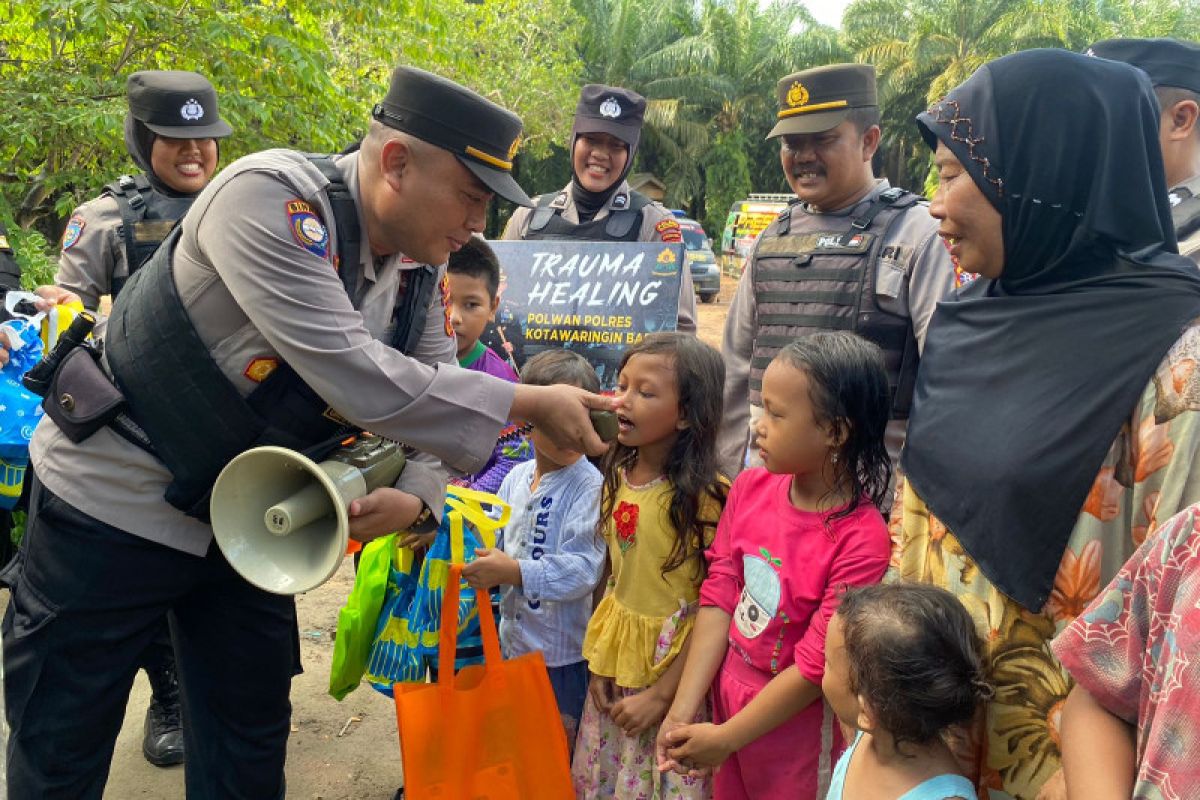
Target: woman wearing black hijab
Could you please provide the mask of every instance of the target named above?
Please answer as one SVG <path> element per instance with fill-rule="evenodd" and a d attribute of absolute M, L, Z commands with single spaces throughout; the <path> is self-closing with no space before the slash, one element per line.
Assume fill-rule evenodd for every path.
<path fill-rule="evenodd" d="M 918 118 L 919 130 L 935 153 L 940 183 L 930 210 L 962 268 L 983 277 L 937 308 L 929 328 L 902 465 L 906 478 L 895 556 L 900 579 L 936 584 L 954 592 L 973 614 L 985 639 L 990 679 L 997 692 L 975 727 L 955 744 L 966 769 L 993 798 L 1055 797 L 1059 768 L 1057 719 L 1070 684 L 1046 645 L 1097 593 L 1157 522 L 1200 499 L 1200 471 L 1193 467 L 1200 444 L 1200 327 L 1200 273 L 1176 252 L 1157 133 L 1158 106 L 1146 75 L 1124 64 L 1059 51 L 1033 50 L 991 61 Z"/>
<path fill-rule="evenodd" d="M 100 196 L 76 208 L 64 232 L 55 286 L 79 297 L 87 308 L 96 310 L 104 294 L 115 298 L 124 282 L 150 255 L 211 179 L 220 160 L 217 140 L 233 131 L 219 116 L 216 91 L 205 77 L 193 72 L 144 71 L 131 74 L 127 82 L 128 111 L 125 118 L 124 138 L 128 154 L 143 173 L 125 177 L 105 187 Z M 165 617 L 159 634 L 144 650 L 140 661 L 153 691 L 144 726 L 143 752 L 147 761 L 161 767 L 184 762 L 184 746 L 175 660 Z"/>

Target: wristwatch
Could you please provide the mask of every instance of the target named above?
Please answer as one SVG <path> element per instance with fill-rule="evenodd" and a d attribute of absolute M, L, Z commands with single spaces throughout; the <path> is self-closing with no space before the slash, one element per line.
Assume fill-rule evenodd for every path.
<path fill-rule="evenodd" d="M 433 532 L 438 526 L 438 521 L 434 516 L 432 510 L 427 506 L 423 505 L 423 509 L 413 522 L 409 527 L 410 532 L 422 534 Z"/>

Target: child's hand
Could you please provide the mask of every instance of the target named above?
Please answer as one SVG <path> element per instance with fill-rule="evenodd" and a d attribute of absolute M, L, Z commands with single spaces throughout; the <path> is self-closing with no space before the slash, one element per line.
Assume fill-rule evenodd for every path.
<path fill-rule="evenodd" d="M 463 567 L 462 574 L 470 587 L 477 589 L 488 589 L 500 585 L 522 585 L 519 563 L 501 550 L 493 548 L 475 549 L 476 560 Z"/>
<path fill-rule="evenodd" d="M 612 719 L 630 736 L 635 736 L 656 725 L 662 720 L 670 705 L 670 701 L 661 697 L 653 686 L 640 693 L 626 697 L 615 704 L 609 713 Z"/>
<path fill-rule="evenodd" d="M 689 768 L 689 774 L 697 775 L 701 771 L 715 768 L 724 762 L 735 749 L 727 739 L 723 726 L 710 723 L 699 723 L 673 729 L 667 735 L 667 741 L 675 746 L 667 749 L 667 756 L 680 765 Z"/>
<path fill-rule="evenodd" d="M 426 550 L 432 545 L 436 538 L 438 532 L 434 531 L 426 534 L 406 533 L 401 536 L 398 541 L 398 545 L 402 547 L 407 547 L 415 551 L 421 551 Z"/>
<path fill-rule="evenodd" d="M 674 771 L 686 775 L 689 771 L 668 755 L 668 750 L 675 745 L 668 738 L 669 732 L 685 727 L 691 723 L 672 717 L 669 712 L 661 723 L 655 745 L 655 754 L 657 767 L 660 772 Z"/>
<path fill-rule="evenodd" d="M 608 714 L 615 700 L 615 684 L 612 678 L 593 674 L 590 679 L 588 691 L 597 709 L 601 713 Z"/>

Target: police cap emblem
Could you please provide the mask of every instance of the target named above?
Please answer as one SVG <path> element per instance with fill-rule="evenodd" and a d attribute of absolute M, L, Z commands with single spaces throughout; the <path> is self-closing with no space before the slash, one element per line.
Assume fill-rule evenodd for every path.
<path fill-rule="evenodd" d="M 802 83 L 795 81 L 788 90 L 786 98 L 788 105 L 792 107 L 796 107 L 805 105 L 809 98 L 809 93 Z"/>
<path fill-rule="evenodd" d="M 192 97 L 181 107 L 180 114 L 183 119 L 190 122 L 197 121 L 203 118 L 204 114 L 204 107 L 196 100 Z"/>
<path fill-rule="evenodd" d="M 603 101 L 599 108 L 599 112 L 602 116 L 614 119 L 620 117 L 622 113 L 622 109 L 620 104 L 615 97 L 610 96 Z"/>

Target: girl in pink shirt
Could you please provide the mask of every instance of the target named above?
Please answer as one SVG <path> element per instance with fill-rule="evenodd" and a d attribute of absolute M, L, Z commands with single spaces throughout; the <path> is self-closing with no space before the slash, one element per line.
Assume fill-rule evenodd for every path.
<path fill-rule="evenodd" d="M 744 471 L 734 482 L 709 555 L 709 572 L 700 592 L 700 608 L 678 691 L 660 730 L 657 746 L 659 769 L 698 774 L 717 767 L 714 786 L 716 800 L 748 798 L 823 798 L 843 739 L 836 719 L 821 696 L 826 630 L 843 588 L 878 583 L 888 566 L 890 544 L 887 528 L 878 508 L 888 490 L 890 464 L 883 440 L 889 406 L 888 384 L 880 349 L 851 333 L 813 333 L 783 349 L 765 371 L 762 388 L 763 413 L 755 432 L 765 467 Z M 712 688 L 713 723 L 690 724 Z"/>

